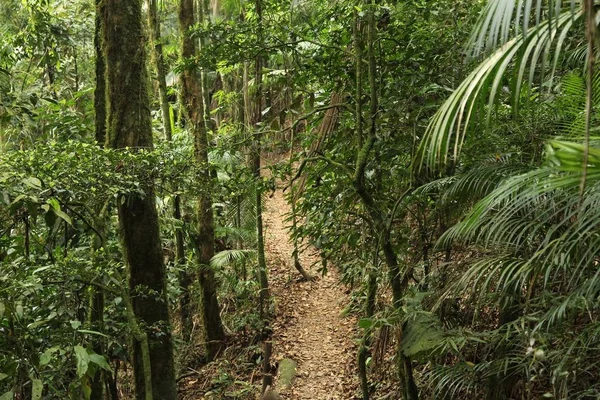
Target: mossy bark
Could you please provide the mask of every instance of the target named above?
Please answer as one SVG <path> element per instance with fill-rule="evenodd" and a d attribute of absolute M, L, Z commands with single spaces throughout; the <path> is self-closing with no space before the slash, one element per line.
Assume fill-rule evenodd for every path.
<path fill-rule="evenodd" d="M 145 346 L 136 339 L 133 348 L 133 365 L 137 399 L 145 399 L 148 392 L 147 383 L 152 382 L 152 393 L 156 399 L 169 400 L 177 399 L 172 340 L 168 305 L 166 297 L 166 275 L 159 232 L 158 217 L 155 205 L 154 183 L 150 181 L 141 181 L 144 195 L 134 194 L 122 195 L 117 202 L 121 234 L 129 277 L 129 287 L 132 308 L 138 322 L 147 328 L 144 333 L 148 341 L 151 375 L 148 379 L 148 366 L 144 367 Z M 146 68 L 145 40 L 141 12 L 142 0 L 104 0 L 103 19 L 103 46 L 106 63 L 107 105 L 107 121 L 108 143 L 111 148 L 152 148 L 152 136 L 148 89 L 148 78 Z"/>
<path fill-rule="evenodd" d="M 156 78 L 158 83 L 159 96 L 163 123 L 163 130 L 166 140 L 170 141 L 172 138 L 172 133 L 170 117 L 170 107 L 167 94 L 166 75 L 166 71 L 164 62 L 162 41 L 161 37 L 160 22 L 158 16 L 158 11 L 157 0 L 147 0 L 146 2 L 148 10 L 148 21 L 151 33 L 151 39 L 154 51 L 153 52 L 153 57 L 157 74 Z"/>
<path fill-rule="evenodd" d="M 95 137 L 96 141 L 100 146 L 104 146 L 106 141 L 106 102 L 105 61 L 102 51 L 102 14 L 103 4 L 101 0 L 95 0 L 96 11 L 95 24 L 95 31 L 94 42 L 96 59 L 95 60 L 95 72 L 96 84 L 94 92 L 95 127 Z"/>
<path fill-rule="evenodd" d="M 198 169 L 197 178 L 204 189 L 199 199 L 197 212 L 198 226 L 198 234 L 196 240 L 198 262 L 200 266 L 198 277 L 201 293 L 201 314 L 203 325 L 204 339 L 206 343 L 206 355 L 209 360 L 214 358 L 222 348 L 224 344 L 225 337 L 220 316 L 220 309 L 216 293 L 216 281 L 214 273 L 210 266 L 210 261 L 215 254 L 214 221 L 211 192 L 213 185 L 208 159 L 208 138 L 204 110 L 201 78 L 194 67 L 188 67 L 182 73 L 181 78 L 183 103 L 194 137 L 194 154 Z M 182 38 L 181 47 L 181 55 L 184 60 L 189 60 L 197 55 L 197 47 L 195 39 L 189 36 L 189 29 L 195 25 L 194 0 L 181 0 L 179 8 L 179 19 Z"/>

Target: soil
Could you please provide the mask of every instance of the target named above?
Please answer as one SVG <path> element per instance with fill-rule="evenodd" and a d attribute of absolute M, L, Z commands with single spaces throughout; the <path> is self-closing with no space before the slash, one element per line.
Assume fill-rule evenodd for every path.
<path fill-rule="evenodd" d="M 292 257 L 293 245 L 289 239 L 287 218 L 291 207 L 284 197 L 283 184 L 278 182 L 276 190 L 267 199 L 264 212 L 266 252 L 272 296 L 275 303 L 275 318 L 273 322 L 273 362 L 277 362 L 285 358 L 291 359 L 297 363 L 296 378 L 290 389 L 281 390 L 276 377 L 274 386 L 278 391 L 281 399 L 298 400 L 346 400 L 356 398 L 358 384 L 356 368 L 357 347 L 355 343 L 358 336 L 356 318 L 352 316 L 343 316 L 343 309 L 349 304 L 350 299 L 345 287 L 341 284 L 336 270 L 331 266 L 325 276 L 319 276 L 317 270 L 320 265 L 320 257 L 311 246 L 299 253 L 301 264 L 317 279 L 310 281 L 302 281 L 300 275 L 294 267 Z"/>

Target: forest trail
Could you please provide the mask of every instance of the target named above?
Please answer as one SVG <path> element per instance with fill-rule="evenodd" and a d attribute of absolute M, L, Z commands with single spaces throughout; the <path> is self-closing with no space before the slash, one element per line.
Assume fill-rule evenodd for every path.
<path fill-rule="evenodd" d="M 273 325 L 273 362 L 288 358 L 297 363 L 296 378 L 291 388 L 286 390 L 280 389 L 277 376 L 274 385 L 283 400 L 345 400 L 352 399 L 358 385 L 356 370 L 356 347 L 355 342 L 357 321 L 353 316 L 343 317 L 342 310 L 349 303 L 350 299 L 339 279 L 338 273 L 334 268 L 330 268 L 327 275 L 311 282 L 299 281 L 300 276 L 294 267 L 292 257 L 293 245 L 288 234 L 286 219 L 290 210 L 290 206 L 285 199 L 283 191 L 284 184 L 277 182 L 277 187 L 272 196 L 267 198 L 263 215 L 265 224 L 265 241 L 271 289 L 276 309 Z M 305 269 L 313 275 L 318 275 L 317 270 L 320 264 L 319 256 L 314 248 L 310 247 L 300 253 L 300 260 Z"/>

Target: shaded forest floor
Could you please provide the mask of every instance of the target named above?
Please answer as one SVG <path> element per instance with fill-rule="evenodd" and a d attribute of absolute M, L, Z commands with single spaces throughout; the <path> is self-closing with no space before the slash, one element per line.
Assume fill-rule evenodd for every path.
<path fill-rule="evenodd" d="M 276 312 L 273 328 L 273 361 L 279 361 L 285 358 L 291 359 L 297 363 L 297 377 L 291 388 L 280 392 L 281 399 L 297 400 L 325 400 L 352 399 L 358 386 L 356 370 L 356 359 L 357 349 L 355 344 L 357 321 L 353 316 L 342 316 L 342 311 L 349 302 L 349 296 L 340 282 L 335 268 L 330 268 L 328 274 L 313 281 L 299 281 L 300 274 L 294 269 L 292 256 L 293 246 L 289 237 L 286 219 L 290 210 L 290 206 L 284 197 L 283 189 L 284 184 L 277 182 L 277 187 L 272 196 L 267 199 L 264 212 L 266 249 L 270 280 Z M 320 258 L 315 249 L 310 246 L 299 254 L 301 263 L 312 275 L 317 276 L 320 263 Z M 279 389 L 277 378 L 274 386 Z"/>

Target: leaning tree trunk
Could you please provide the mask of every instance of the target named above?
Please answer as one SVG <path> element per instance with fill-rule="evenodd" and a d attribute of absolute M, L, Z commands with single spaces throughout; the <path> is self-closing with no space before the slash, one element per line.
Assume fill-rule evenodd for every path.
<path fill-rule="evenodd" d="M 152 381 L 151 392 L 156 399 L 169 400 L 177 399 L 172 338 L 166 290 L 166 275 L 159 232 L 158 217 L 155 205 L 154 183 L 140 176 L 144 194 L 123 194 L 118 201 L 118 211 L 126 264 L 129 269 L 129 288 L 133 310 L 136 318 L 146 327 L 149 344 L 149 354 L 143 354 L 143 347 L 137 339 L 133 347 L 133 365 L 137 399 L 147 399 L 149 391 L 145 382 Z M 105 0 L 102 21 L 106 69 L 107 121 L 108 143 L 112 148 L 152 148 L 152 134 L 148 90 L 144 33 L 141 10 L 142 0 Z M 144 358 L 150 358 L 150 371 L 144 367 Z"/>
<path fill-rule="evenodd" d="M 396 253 L 391 242 L 390 228 L 384 219 L 382 211 L 369 190 L 365 181 L 365 172 L 369 157 L 374 147 L 377 136 L 377 116 L 379 108 L 377 90 L 377 67 L 374 46 L 376 39 L 375 7 L 376 3 L 372 0 L 368 3 L 367 40 L 368 77 L 370 93 L 369 110 L 369 126 L 365 135 L 363 134 L 362 115 L 362 104 L 360 100 L 362 89 L 358 78 L 356 114 L 357 118 L 356 134 L 358 143 L 361 144 L 358 151 L 353 180 L 353 185 L 364 205 L 376 228 L 382 235 L 382 248 L 387 266 L 392 289 L 393 303 L 396 308 L 401 307 L 402 300 L 407 284 L 407 279 L 402 276 Z M 399 327 L 397 355 L 398 363 L 398 373 L 402 388 L 404 400 L 418 400 L 418 391 L 413 377 L 412 364 L 410 358 L 404 355 L 400 348 L 403 326 Z M 362 63 L 362 57 L 357 56 L 355 60 L 358 64 Z M 355 29 L 355 35 L 359 35 L 359 29 Z M 363 67 L 357 65 L 357 72 Z M 356 37 L 354 43 L 360 43 Z"/>
<path fill-rule="evenodd" d="M 292 223 L 290 231 L 292 235 L 293 241 L 292 259 L 295 267 L 302 277 L 302 279 L 309 281 L 315 279 L 304 268 L 300 261 L 299 252 L 299 242 L 297 233 L 298 223 L 298 215 L 297 217 L 295 186 L 293 182 L 290 182 L 290 198 L 291 214 L 290 218 Z M 287 84 L 286 99 L 286 114 L 291 114 L 293 105 L 294 93 L 292 80 L 290 74 L 290 62 L 288 54 L 284 54 L 284 58 Z M 296 129 L 293 122 L 290 121 L 291 125 L 290 140 L 289 167 L 290 173 L 292 173 L 293 169 L 295 138 Z"/>
<path fill-rule="evenodd" d="M 186 68 L 181 75 L 182 95 L 185 110 L 193 131 L 194 140 L 195 158 L 198 165 L 198 173 L 197 177 L 203 189 L 199 199 L 198 210 L 198 228 L 197 245 L 198 261 L 200 265 L 199 280 L 201 292 L 201 315 L 203 322 L 204 338 L 206 342 L 207 359 L 213 359 L 223 347 L 225 337 L 220 316 L 220 309 L 216 294 L 216 282 L 214 273 L 210 266 L 210 262 L 214 254 L 214 220 L 211 195 L 212 183 L 208 159 L 208 141 L 206 123 L 204 116 L 202 85 L 198 72 L 192 68 Z M 189 60 L 197 55 L 196 41 L 189 34 L 189 30 L 195 25 L 194 0 L 180 0 L 179 19 L 182 38 L 181 55 L 184 60 Z"/>

